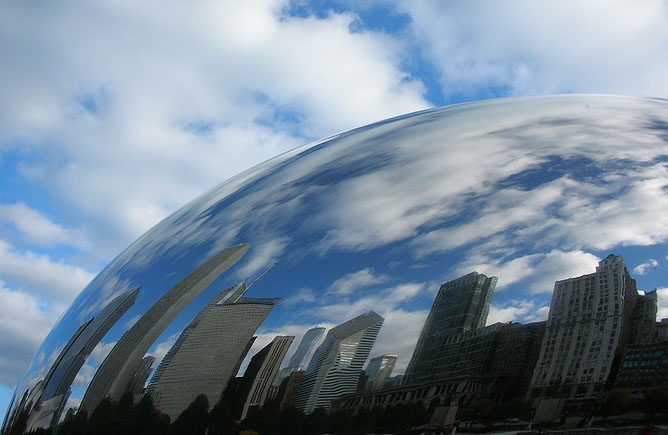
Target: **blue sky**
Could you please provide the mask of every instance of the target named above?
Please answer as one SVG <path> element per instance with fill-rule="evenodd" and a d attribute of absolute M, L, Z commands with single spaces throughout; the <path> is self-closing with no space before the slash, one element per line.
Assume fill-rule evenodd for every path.
<path fill-rule="evenodd" d="M 219 182 L 273 156 L 310 141 L 385 118 L 430 107 L 497 97 L 559 93 L 615 93 L 668 98 L 668 5 L 662 1 L 526 2 L 442 2 L 432 1 L 292 2 L 269 0 L 242 4 L 238 2 L 64 2 L 56 7 L 48 3 L 2 3 L 0 13 L 0 203 L 0 348 L 7 349 L 0 361 L 0 408 L 4 409 L 16 383 L 32 355 L 65 308 L 98 271 L 131 242 L 175 209 Z M 639 258 L 631 266 L 647 274 L 668 260 L 659 249 L 651 258 Z M 383 280 L 369 271 L 357 279 Z"/>

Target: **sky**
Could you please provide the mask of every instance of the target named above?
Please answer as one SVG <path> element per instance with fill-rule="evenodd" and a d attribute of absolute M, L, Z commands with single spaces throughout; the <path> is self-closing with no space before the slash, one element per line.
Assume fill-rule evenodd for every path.
<path fill-rule="evenodd" d="M 17 381 L 49 330 L 83 287 L 126 246 L 180 206 L 220 182 L 271 157 L 311 141 L 392 116 L 431 107 L 501 97 L 561 93 L 609 93 L 668 98 L 668 3 L 654 0 L 512 2 L 366 1 L 297 1 L 261 0 L 254 2 L 101 2 L 4 2 L 0 7 L 0 325 L 0 409 L 6 408 Z M 499 320 L 521 319 L 538 307 L 494 305 L 490 315 Z M 383 277 L 368 269 L 332 285 L 331 291 L 345 294 L 353 282 L 382 282 Z M 630 265 L 639 276 L 668 262 L 665 251 Z"/>

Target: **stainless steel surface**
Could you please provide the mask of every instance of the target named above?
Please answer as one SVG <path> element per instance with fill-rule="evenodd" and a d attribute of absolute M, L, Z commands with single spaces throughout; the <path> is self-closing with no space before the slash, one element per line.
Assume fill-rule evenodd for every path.
<path fill-rule="evenodd" d="M 486 101 L 434 109 L 388 120 L 337 135 L 290 151 L 228 180 L 183 207 L 146 233 L 115 259 L 80 293 L 39 349 L 18 385 L 10 414 L 22 406 L 30 413 L 52 364 L 79 329 L 117 297 L 140 287 L 136 300 L 102 338 L 97 350 L 111 349 L 142 315 L 189 274 L 226 248 L 248 243 L 251 249 L 179 312 L 175 311 L 147 353 L 161 357 L 182 331 L 220 291 L 259 275 L 275 262 L 276 266 L 249 288 L 248 298 L 282 298 L 261 327 L 248 358 L 278 335 L 296 335 L 285 366 L 304 333 L 315 325 L 331 327 L 372 309 L 386 319 L 370 356 L 398 354 L 394 375 L 405 369 L 439 284 L 472 271 L 499 276 L 489 318 L 545 319 L 554 281 L 594 271 L 597 262 L 611 253 L 623 256 L 631 268 L 653 257 L 665 262 L 668 246 L 668 101 L 616 96 L 563 95 Z M 72 388 L 71 404 L 82 398 L 100 360 L 89 356 Z M 654 273 L 634 274 L 640 289 L 651 290 L 668 284 L 665 268 Z"/>

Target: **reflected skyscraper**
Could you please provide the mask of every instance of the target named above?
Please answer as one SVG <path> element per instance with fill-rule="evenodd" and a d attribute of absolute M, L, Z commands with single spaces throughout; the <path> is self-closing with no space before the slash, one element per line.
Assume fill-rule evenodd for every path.
<path fill-rule="evenodd" d="M 222 248 L 249 242 L 256 254 L 246 256 L 218 280 L 231 284 L 207 294 L 201 308 L 219 291 L 233 284 L 226 274 L 252 274 L 261 263 L 279 262 L 270 286 L 284 290 L 291 304 L 278 304 L 265 323 L 271 331 L 289 331 L 306 324 L 302 331 L 362 306 L 379 306 L 396 314 L 383 323 L 398 335 L 387 340 L 402 346 L 421 334 L 415 319 L 424 319 L 433 303 L 419 283 L 440 282 L 443 276 L 457 277 L 472 270 L 472 264 L 507 272 L 508 281 L 499 300 L 500 307 L 535 307 L 534 317 L 545 315 L 554 281 L 593 272 L 602 248 L 613 250 L 635 264 L 668 251 L 667 229 L 662 220 L 665 198 L 667 100 L 631 97 L 562 95 L 485 101 L 409 114 L 323 139 L 278 156 L 219 185 L 160 222 L 119 255 L 80 294 L 36 352 L 17 386 L 2 430 L 21 433 L 43 391 L 45 375 L 77 328 L 105 305 L 110 290 L 120 285 L 143 285 L 135 303 L 99 343 L 108 347 L 126 331 L 124 318 L 139 319 L 187 275 Z M 487 346 L 489 331 L 467 331 L 453 346 L 467 358 L 460 373 L 478 371 L 478 345 Z M 142 353 L 132 354 L 129 347 L 118 351 L 113 367 L 130 364 L 127 370 L 104 369 L 105 375 L 140 381 Z M 665 287 L 661 266 L 640 276 L 643 288 Z M 451 379 L 423 381 L 443 388 L 462 388 L 471 399 L 473 382 Z M 289 404 L 303 372 L 296 372 L 286 379 L 283 397 Z M 196 314 L 178 316 L 167 330 L 183 331 Z M 512 369 L 516 355 L 499 373 L 523 372 L 525 368 Z M 421 382 L 397 387 L 396 391 L 419 391 Z M 651 309 L 637 310 L 644 323 Z M 666 338 L 668 328 L 660 326 L 658 334 Z M 516 339 L 508 337 L 507 348 L 512 350 Z M 131 341 L 140 344 L 143 334 L 136 334 Z M 265 287 L 261 296 L 274 295 Z M 445 390 L 440 397 L 444 401 L 450 394 Z"/>
<path fill-rule="evenodd" d="M 236 417 L 243 420 L 251 409 L 258 409 L 263 406 L 274 383 L 279 374 L 278 369 L 295 337 L 293 336 L 277 336 L 266 346 L 253 356 L 241 381 L 239 392 L 234 404 L 238 408 Z"/>
<path fill-rule="evenodd" d="M 633 306 L 637 297 L 635 281 L 631 278 L 622 257 L 611 254 L 599 263 L 594 273 L 555 282 L 553 295 L 540 354 L 531 382 L 531 396 L 558 396 L 573 399 L 587 399 L 593 397 L 604 388 L 630 337 Z"/>
<path fill-rule="evenodd" d="M 133 378 L 142 364 L 142 359 L 150 347 L 165 329 L 185 307 L 223 273 L 239 261 L 251 247 L 248 243 L 224 249 L 189 274 L 156 302 L 120 339 L 98 369 L 86 392 L 80 408 L 90 414 L 103 398 L 109 397 L 117 402 L 125 392 L 129 392 Z"/>
<path fill-rule="evenodd" d="M 405 374 L 404 383 L 434 379 L 448 376 L 448 365 L 444 360 L 449 356 L 444 354 L 448 347 L 448 338 L 476 330 L 485 326 L 494 289 L 498 280 L 498 277 L 488 277 L 475 271 L 446 283 L 441 286 L 426 320 Z"/>
<path fill-rule="evenodd" d="M 366 383 L 366 390 L 371 391 L 375 391 L 382 388 L 385 382 L 390 376 L 398 359 L 398 355 L 380 355 L 370 360 L 368 366 L 367 364 L 366 372 L 368 379 Z"/>
<path fill-rule="evenodd" d="M 368 357 L 383 323 L 384 318 L 374 312 L 370 311 L 345 322 L 331 329 L 322 343 L 315 352 L 311 361 L 306 375 L 300 385 L 295 400 L 295 407 L 309 415 L 316 408 L 330 409 L 332 400 L 341 396 L 355 392 L 362 368 Z"/>
<path fill-rule="evenodd" d="M 44 390 L 31 417 L 30 427 L 38 428 L 52 426 L 57 424 L 69 395 L 69 390 L 77 374 L 92 351 L 108 331 L 129 308 L 134 304 L 140 289 L 139 287 L 118 296 L 111 301 L 93 318 L 84 323 L 71 338 L 62 350 L 43 381 Z"/>
<path fill-rule="evenodd" d="M 296 351 L 289 361 L 288 365 L 281 370 L 280 374 L 275 383 L 276 386 L 291 373 L 296 371 L 303 370 L 307 365 L 311 358 L 316 347 L 326 330 L 324 327 L 315 327 L 308 330 L 304 335 Z"/>
<path fill-rule="evenodd" d="M 275 298 L 243 298 L 248 287 L 245 281 L 222 292 L 198 314 L 182 333 L 164 358 L 147 387 L 147 393 L 151 395 L 157 408 L 175 420 L 199 394 L 206 394 L 210 408 L 217 403 L 229 380 L 235 373 L 249 348 L 253 335 L 273 308 L 279 299 Z"/>

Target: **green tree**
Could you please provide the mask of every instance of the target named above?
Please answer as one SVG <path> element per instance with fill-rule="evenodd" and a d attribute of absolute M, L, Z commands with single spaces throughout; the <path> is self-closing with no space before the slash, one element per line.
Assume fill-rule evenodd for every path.
<path fill-rule="evenodd" d="M 175 435 L 204 435 L 207 426 L 208 414 L 208 400 L 205 394 L 199 394 L 193 401 L 172 424 L 170 427 L 171 432 Z"/>
<path fill-rule="evenodd" d="M 322 408 L 316 408 L 313 412 L 305 417 L 304 424 L 304 433 L 308 435 L 314 435 L 326 433 L 328 432 L 328 425 L 329 421 L 327 412 Z"/>
<path fill-rule="evenodd" d="M 238 431 L 237 426 L 233 418 L 228 401 L 224 397 L 210 410 L 208 418 L 209 435 L 236 435 Z"/>
<path fill-rule="evenodd" d="M 305 415 L 301 412 L 292 407 L 289 407 L 282 410 L 279 417 L 280 431 L 281 434 L 285 434 L 300 435 L 303 433 L 304 429 L 303 430 L 304 425 Z"/>
<path fill-rule="evenodd" d="M 353 433 L 353 415 L 351 411 L 346 409 L 340 409 L 335 412 L 331 413 L 329 417 L 329 427 L 332 432 L 339 434 L 345 435 L 349 435 Z"/>

